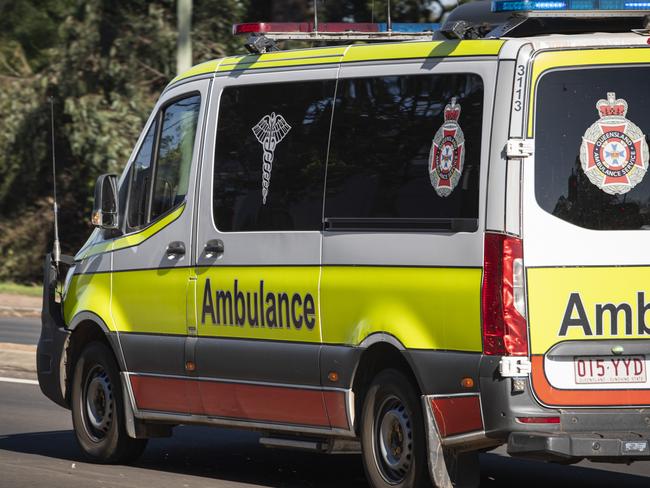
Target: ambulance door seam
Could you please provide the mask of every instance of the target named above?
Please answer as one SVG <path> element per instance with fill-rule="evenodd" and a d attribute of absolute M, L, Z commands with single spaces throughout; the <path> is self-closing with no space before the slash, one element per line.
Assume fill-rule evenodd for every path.
<path fill-rule="evenodd" d="M 189 245 L 190 249 L 190 260 L 189 265 L 191 270 L 190 275 L 192 277 L 195 265 L 198 260 L 198 238 L 197 231 L 200 218 L 200 203 L 198 200 L 198 186 L 197 182 L 200 181 L 200 172 L 203 166 L 203 161 L 205 142 L 205 138 L 207 135 L 208 116 L 210 107 L 210 99 L 213 80 L 210 79 L 206 93 L 207 101 L 205 105 L 202 127 L 199 143 L 195 174 L 194 190 L 195 192 L 193 199 L 193 208 L 190 217 L 190 237 L 191 241 Z"/>
<path fill-rule="evenodd" d="M 219 61 L 210 80 L 210 84 L 207 93 L 207 102 L 204 123 L 205 123 L 203 132 L 204 136 L 201 142 L 200 162 L 197 168 L 195 187 L 195 196 L 194 200 L 196 216 L 196 221 L 193 227 L 193 236 L 195 241 L 193 248 L 195 255 L 194 272 L 199 267 L 199 231 L 201 219 L 200 214 L 202 198 L 202 174 L 204 170 L 204 155 L 206 139 L 208 135 L 209 117 L 212 106 L 212 99 L 214 91 L 215 82 L 215 78 L 219 68 L 223 62 L 224 58 Z"/>
<path fill-rule="evenodd" d="M 326 152 L 324 182 L 322 196 L 321 226 L 319 251 L 319 267 L 318 290 L 318 312 L 320 324 L 319 330 L 320 334 L 320 344 L 322 349 L 323 339 L 323 329 L 324 325 L 322 311 L 322 295 L 321 290 L 323 269 L 324 226 L 326 197 L 328 165 L 329 161 L 331 139 L 333 128 L 333 123 L 335 112 L 335 107 L 338 90 L 339 79 L 341 68 L 341 61 L 339 61 L 335 81 L 334 92 L 332 102 L 332 106 Z M 343 59 L 352 45 L 348 45 L 342 55 L 341 60 Z M 320 354 L 319 361 L 320 363 Z"/>
<path fill-rule="evenodd" d="M 125 372 L 129 373 L 128 372 L 128 364 L 126 363 L 126 359 L 124 355 L 122 344 L 121 345 L 120 331 L 115 320 L 113 312 L 113 305 L 114 269 L 114 252 L 110 252 L 110 266 L 109 295 L 109 311 L 110 319 L 112 326 L 115 331 L 116 336 L 120 355 L 122 359 L 122 362 L 125 366 Z"/>

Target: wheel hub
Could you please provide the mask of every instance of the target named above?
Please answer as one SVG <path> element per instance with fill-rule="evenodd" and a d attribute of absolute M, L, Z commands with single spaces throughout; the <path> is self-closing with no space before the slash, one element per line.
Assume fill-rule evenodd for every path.
<path fill-rule="evenodd" d="M 97 367 L 89 373 L 86 385 L 85 403 L 86 411 L 86 417 L 89 429 L 89 434 L 96 439 L 101 439 L 107 434 L 111 426 L 113 415 L 113 405 L 112 386 L 107 373 L 101 367 Z"/>
<path fill-rule="evenodd" d="M 391 484 L 396 484 L 404 480 L 410 468 L 412 459 L 412 429 L 408 412 L 400 400 L 394 397 L 386 400 L 380 409 L 376 425 L 375 438 L 377 442 L 379 467 L 384 478 Z"/>

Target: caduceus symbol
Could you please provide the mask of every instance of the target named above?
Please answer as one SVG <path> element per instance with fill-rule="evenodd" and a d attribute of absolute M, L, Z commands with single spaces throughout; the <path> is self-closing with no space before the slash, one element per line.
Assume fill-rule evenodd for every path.
<path fill-rule="evenodd" d="M 281 115 L 278 115 L 273 112 L 269 115 L 265 115 L 252 129 L 253 132 L 257 139 L 262 145 L 263 149 L 262 184 L 262 195 L 263 205 L 265 205 L 269 189 L 275 148 L 283 139 L 292 128 Z"/>

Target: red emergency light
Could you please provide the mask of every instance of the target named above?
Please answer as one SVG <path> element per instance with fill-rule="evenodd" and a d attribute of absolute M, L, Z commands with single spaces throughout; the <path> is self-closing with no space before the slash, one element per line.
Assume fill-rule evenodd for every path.
<path fill-rule="evenodd" d="M 260 33 L 259 34 L 274 32 L 277 33 L 301 32 L 305 33 L 314 32 L 330 32 L 334 33 L 349 32 L 380 32 L 379 28 L 379 24 L 373 23 L 319 23 L 316 30 L 313 22 L 258 22 L 256 23 L 250 23 L 234 24 L 233 29 L 233 35 Z"/>
<path fill-rule="evenodd" d="M 312 22 L 256 22 L 254 23 L 243 23 L 233 25 L 233 35 L 239 35 L 246 34 L 291 33 L 318 34 L 329 33 L 333 34 L 352 33 L 431 33 L 439 29 L 439 24 L 431 23 L 392 23 L 390 30 L 387 23 L 360 23 L 336 22 L 320 23 L 316 24 Z"/>

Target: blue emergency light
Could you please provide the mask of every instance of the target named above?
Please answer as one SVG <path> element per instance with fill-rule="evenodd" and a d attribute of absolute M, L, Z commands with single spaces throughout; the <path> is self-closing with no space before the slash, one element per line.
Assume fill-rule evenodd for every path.
<path fill-rule="evenodd" d="M 604 11 L 615 11 L 633 14 L 644 12 L 650 14 L 650 1 L 620 0 L 492 0 L 492 12 L 521 12 L 568 11 L 582 12 L 587 11 L 602 13 Z"/>
<path fill-rule="evenodd" d="M 392 24 L 392 32 L 412 33 L 431 32 L 436 31 L 440 29 L 440 24 L 434 23 L 402 23 L 396 22 Z M 389 31 L 387 23 L 377 23 L 378 28 L 380 32 L 387 32 Z"/>

